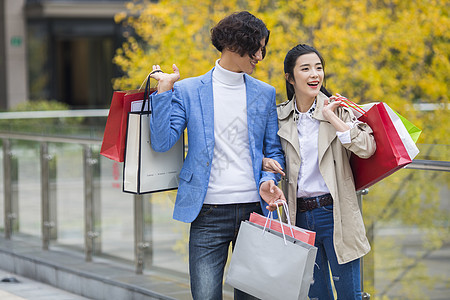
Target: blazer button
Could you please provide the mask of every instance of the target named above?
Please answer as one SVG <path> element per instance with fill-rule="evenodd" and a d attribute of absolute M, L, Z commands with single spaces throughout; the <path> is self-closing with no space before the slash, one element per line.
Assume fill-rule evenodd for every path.
<path fill-rule="evenodd" d="M 209 162 L 208 163 L 207 161 L 206 166 L 209 167 Z"/>

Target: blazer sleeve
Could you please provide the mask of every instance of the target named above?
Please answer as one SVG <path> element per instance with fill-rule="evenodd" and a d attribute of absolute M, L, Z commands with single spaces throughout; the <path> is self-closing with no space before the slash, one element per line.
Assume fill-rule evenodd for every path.
<path fill-rule="evenodd" d="M 186 113 L 184 104 L 180 95 L 181 94 L 180 89 L 175 86 L 173 90 L 164 92 L 160 94 L 155 93 L 151 95 L 150 100 L 151 101 L 152 113 L 150 120 L 150 133 L 151 145 L 154 150 L 158 152 L 166 152 L 177 142 L 186 127 Z"/>
<path fill-rule="evenodd" d="M 345 107 L 339 107 L 337 112 L 339 117 L 345 122 L 353 122 L 354 124 L 353 128 L 350 129 L 351 142 L 347 144 L 343 144 L 343 148 L 344 147 L 359 157 L 364 158 L 368 158 L 373 155 L 376 149 L 376 143 L 373 134 L 373 132 L 369 125 L 360 121 L 356 118 L 351 110 Z"/>
<path fill-rule="evenodd" d="M 276 103 L 275 94 L 275 90 L 276 89 L 272 88 L 272 93 L 268 107 L 268 113 L 267 120 L 264 137 L 263 147 L 263 151 L 264 157 L 271 158 L 279 162 L 284 170 L 285 164 L 285 160 L 279 136 L 278 135 L 278 123 Z M 259 184 L 269 180 L 274 180 L 275 184 L 277 184 L 281 178 L 281 174 L 275 174 L 270 172 L 262 171 L 261 174 L 261 178 Z"/>

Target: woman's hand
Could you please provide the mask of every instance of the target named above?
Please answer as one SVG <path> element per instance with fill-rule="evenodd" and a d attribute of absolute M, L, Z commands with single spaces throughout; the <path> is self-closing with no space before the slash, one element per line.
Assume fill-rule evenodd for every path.
<path fill-rule="evenodd" d="M 322 110 L 322 113 L 325 119 L 329 122 L 335 127 L 336 131 L 343 132 L 344 132 L 350 129 L 350 126 L 348 125 L 339 118 L 335 113 L 335 112 L 337 108 L 342 102 L 342 101 L 338 99 L 346 98 L 339 95 L 341 94 L 336 94 L 337 96 L 330 96 L 331 104 L 328 99 L 325 99 L 324 104 L 324 106 Z"/>
<path fill-rule="evenodd" d="M 151 73 L 150 72 L 150 77 L 153 78 L 158 81 L 158 87 L 157 89 L 158 93 L 163 93 L 163 92 L 171 90 L 173 87 L 175 82 L 180 79 L 180 74 L 179 70 L 175 64 L 174 63 L 172 67 L 173 69 L 173 74 L 163 73 L 159 65 L 153 65 L 152 69 L 153 69 Z"/>
<path fill-rule="evenodd" d="M 273 211 L 277 209 L 277 207 L 282 205 L 283 204 L 279 202 L 277 203 L 274 202 L 281 200 L 282 201 L 286 201 L 286 199 L 281 189 L 276 186 L 273 180 L 269 180 L 264 182 L 260 185 L 260 195 L 263 200 L 268 204 L 266 207 L 269 211 Z"/>
<path fill-rule="evenodd" d="M 265 171 L 273 173 L 278 173 L 282 175 L 283 176 L 285 176 L 285 173 L 284 173 L 282 168 L 278 161 L 277 161 L 273 159 L 264 157 L 263 159 L 262 166 L 263 171 Z"/>
<path fill-rule="evenodd" d="M 329 121 L 334 117 L 336 116 L 335 113 L 336 108 L 343 102 L 336 99 L 339 99 L 334 96 L 331 96 L 330 98 L 331 102 L 327 99 L 325 99 L 324 104 L 322 111 L 323 116 Z"/>

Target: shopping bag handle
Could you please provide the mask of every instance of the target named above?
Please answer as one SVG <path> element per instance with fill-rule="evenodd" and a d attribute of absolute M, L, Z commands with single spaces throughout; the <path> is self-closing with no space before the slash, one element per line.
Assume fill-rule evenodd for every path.
<path fill-rule="evenodd" d="M 293 238 L 295 238 L 294 231 L 293 231 L 289 216 L 289 209 L 287 204 L 286 201 L 282 200 L 279 200 L 275 201 L 275 204 L 281 203 L 287 215 L 288 225 L 290 229 Z M 284 224 L 281 220 L 281 212 L 279 211 L 280 207 L 281 206 L 277 206 L 277 210 L 279 215 L 279 221 L 282 232 L 285 245 L 287 245 L 286 236 L 284 230 L 283 224 Z M 269 211 L 268 215 L 266 218 L 266 220 L 264 228 L 263 233 L 265 233 L 267 226 L 267 224 L 270 219 L 269 228 L 270 228 L 272 220 L 274 220 L 273 217 L 273 211 Z"/>
<path fill-rule="evenodd" d="M 339 96 L 336 100 L 337 101 L 339 101 L 343 102 L 339 105 L 342 106 L 343 106 L 351 108 L 365 116 L 366 115 L 366 111 L 354 102 L 340 95 Z"/>
<path fill-rule="evenodd" d="M 163 72 L 162 70 L 158 69 L 154 70 L 152 70 L 143 81 L 139 89 L 143 89 L 141 88 L 145 85 L 143 84 L 146 84 L 146 80 L 149 81 L 146 79 L 150 78 L 151 75 L 158 72 Z"/>
<path fill-rule="evenodd" d="M 144 112 L 148 113 L 152 112 L 150 110 L 150 100 L 149 98 L 151 89 L 150 88 L 150 79 L 151 79 L 150 75 L 155 72 L 153 72 L 153 71 L 149 73 L 144 81 L 141 85 L 140 90 L 145 83 L 144 97 L 141 109 L 141 113 L 145 113 Z M 144 111 L 145 105 L 148 100 L 148 110 L 146 111 Z"/>

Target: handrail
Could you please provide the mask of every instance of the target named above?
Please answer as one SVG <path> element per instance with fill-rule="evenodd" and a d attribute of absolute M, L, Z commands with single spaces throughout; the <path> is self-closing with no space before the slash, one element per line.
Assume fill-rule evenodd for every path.
<path fill-rule="evenodd" d="M 450 170 L 450 161 L 442 161 L 422 160 L 413 160 L 411 164 L 408 165 L 404 168 L 411 169 L 425 170 L 434 171 L 444 171 L 449 172 Z"/>
<path fill-rule="evenodd" d="M 0 120 L 32 119 L 59 118 L 88 117 L 107 117 L 110 109 L 81 109 L 79 110 L 65 110 L 43 111 L 32 111 L 10 112 L 0 112 Z M 23 133 L 0 130 L 0 138 L 21 140 L 43 142 L 72 143 L 71 144 L 93 145 L 101 144 L 101 138 L 91 138 L 71 136 L 63 136 L 31 133 Z"/>
<path fill-rule="evenodd" d="M 110 109 L 83 109 L 85 110 L 79 109 L 81 110 L 64 110 L 42 111 L 32 111 L 10 112 L 0 112 L 0 119 L 36 119 L 45 118 L 80 117 L 107 117 Z"/>
<path fill-rule="evenodd" d="M 34 135 L 23 133 L 13 133 L 0 131 L 0 138 L 13 139 L 42 142 L 70 143 L 73 144 L 91 145 L 94 144 L 98 145 L 101 144 L 102 140 L 101 138 L 83 138 L 77 137 L 46 135 L 40 135 L 32 134 Z"/>
<path fill-rule="evenodd" d="M 100 145 L 103 139 L 99 138 L 87 138 L 59 136 L 45 135 L 40 135 L 21 133 L 16 133 L 4 132 L 0 131 L 0 138 L 15 139 L 31 141 L 44 142 L 69 143 L 75 144 L 92 145 L 90 144 Z M 415 159 L 408 165 L 404 167 L 407 169 L 413 169 L 435 171 L 441 171 L 450 172 L 450 161 L 419 160 Z"/>

